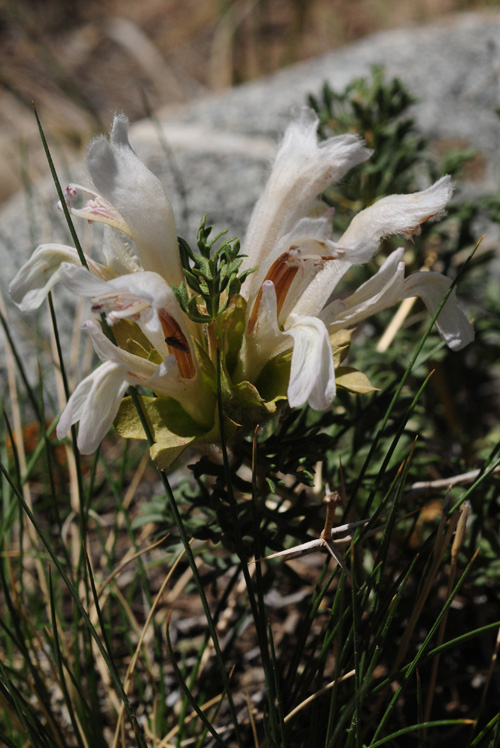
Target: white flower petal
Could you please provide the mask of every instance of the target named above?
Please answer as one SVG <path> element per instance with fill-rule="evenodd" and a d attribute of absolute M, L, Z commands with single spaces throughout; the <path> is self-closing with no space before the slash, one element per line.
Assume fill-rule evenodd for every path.
<path fill-rule="evenodd" d="M 457 303 L 455 291 L 453 290 L 436 320 L 436 326 L 443 340 L 453 350 L 460 350 L 474 340 L 474 329 Z M 405 297 L 417 296 L 421 298 L 431 315 L 434 315 L 451 284 L 450 279 L 438 273 L 432 272 L 418 272 L 408 277 L 405 281 Z"/>
<path fill-rule="evenodd" d="M 401 195 L 390 195 L 379 200 L 356 215 L 339 241 L 340 246 L 357 248 L 364 247 L 365 253 L 373 255 L 376 251 L 379 243 L 382 238 L 397 234 L 402 234 L 408 236 L 419 233 L 421 224 L 428 220 L 436 220 L 444 215 L 446 207 L 453 193 L 453 185 L 449 176 L 444 176 L 429 188 L 423 191 L 411 194 Z"/>
<path fill-rule="evenodd" d="M 128 119 L 123 115 L 115 116 L 109 142 L 104 136 L 97 137 L 89 146 L 87 161 L 89 170 L 97 190 L 123 217 L 137 246 L 144 269 L 156 272 L 166 278 L 170 284 L 179 284 L 183 279 L 173 211 L 160 181 L 137 157 L 130 146 L 128 139 Z"/>
<path fill-rule="evenodd" d="M 79 449 L 82 454 L 90 454 L 95 451 L 110 428 L 117 413 L 122 398 L 128 386 L 128 382 L 121 366 L 111 363 L 106 363 L 99 367 L 80 383 L 70 398 L 62 414 L 57 427 L 57 435 L 59 439 L 63 438 L 68 432 L 73 424 L 80 421 L 77 443 Z"/>
<path fill-rule="evenodd" d="M 91 336 L 93 346 L 96 353 L 102 362 L 111 362 L 121 366 L 123 371 L 128 370 L 128 380 L 135 383 L 143 383 L 156 373 L 158 366 L 149 360 L 140 357 L 116 346 L 102 331 L 99 325 L 93 321 L 86 321 L 82 326 Z"/>
<path fill-rule="evenodd" d="M 288 399 L 291 407 L 298 407 L 307 403 L 315 410 L 325 410 L 330 406 L 336 391 L 333 355 L 328 331 L 323 323 L 319 319 L 312 317 L 305 317 L 296 321 L 286 332 L 294 338 L 294 344 L 291 365 L 290 380 L 288 390 Z"/>
<path fill-rule="evenodd" d="M 369 316 L 381 310 L 394 305 L 404 298 L 404 277 L 405 265 L 401 260 L 405 249 L 399 248 L 390 254 L 376 274 L 363 284 L 352 294 L 346 298 L 341 300 L 336 299 L 321 312 L 319 316 L 329 328 L 330 332 L 343 327 L 350 327 Z"/>
<path fill-rule="evenodd" d="M 407 195 L 392 195 L 381 199 L 355 216 L 350 225 L 337 244 L 344 249 L 343 259 L 330 262 L 319 272 L 302 295 L 293 310 L 296 315 L 317 315 L 351 265 L 367 262 L 372 258 L 378 248 L 380 240 L 384 237 L 395 234 L 411 235 L 419 231 L 421 223 L 427 220 L 435 220 L 443 215 L 453 191 L 453 185 L 449 176 L 444 176 L 427 190 Z"/>
<path fill-rule="evenodd" d="M 194 406 L 198 403 L 199 397 L 203 398 L 206 394 L 197 375 L 194 380 L 185 380 L 180 377 L 176 360 L 173 355 L 168 355 L 159 366 L 152 362 L 118 347 L 103 333 L 99 325 L 92 321 L 86 321 L 81 328 L 90 333 L 95 352 L 103 362 L 110 362 L 120 366 L 130 384 L 141 384 L 151 388 L 158 394 L 166 394 L 179 400 L 190 413 L 190 407 L 184 402 L 188 397 Z"/>
<path fill-rule="evenodd" d="M 57 244 L 46 244 L 38 247 L 28 261 L 18 272 L 10 284 L 9 291 L 12 299 L 22 311 L 31 311 L 39 307 L 60 278 L 60 271 L 63 263 L 70 263 L 77 266 L 81 266 L 80 260 L 77 251 L 73 248 Z M 86 257 L 87 263 L 96 275 L 103 277 L 109 277 L 109 273 L 105 267 Z"/>
<path fill-rule="evenodd" d="M 164 279 L 156 273 L 146 271 L 120 276 L 105 282 L 95 277 L 83 268 L 73 268 L 69 266 L 64 266 L 61 271 L 61 280 L 67 288 L 76 294 L 103 300 L 124 295 L 142 300 L 152 307 L 159 308 L 172 304 L 176 300 L 173 292 Z"/>
<path fill-rule="evenodd" d="M 355 135 L 336 136 L 318 144 L 317 137 L 318 118 L 311 109 L 302 108 L 288 127 L 275 159 L 272 171 L 263 194 L 257 203 L 252 214 L 244 243 L 244 250 L 248 256 L 242 266 L 246 268 L 261 264 L 284 235 L 291 231 L 299 219 L 306 216 L 318 195 L 331 183 L 340 179 L 349 169 L 367 159 L 372 154 Z"/>
<path fill-rule="evenodd" d="M 138 272 L 145 270 L 135 249 L 130 243 L 126 241 L 122 234 L 112 230 L 110 227 L 105 227 L 104 234 L 104 239 L 103 252 L 107 265 L 117 275 L 121 275 Z"/>
<path fill-rule="evenodd" d="M 131 230 L 128 226 L 123 217 L 118 211 L 110 202 L 94 191 L 77 184 L 70 184 L 64 189 L 65 201 L 71 215 L 90 221 L 104 224 L 117 229 L 131 237 Z M 73 203 L 81 194 L 91 198 L 80 207 L 73 205 Z M 60 200 L 57 204 L 57 208 L 62 211 L 62 206 Z"/>

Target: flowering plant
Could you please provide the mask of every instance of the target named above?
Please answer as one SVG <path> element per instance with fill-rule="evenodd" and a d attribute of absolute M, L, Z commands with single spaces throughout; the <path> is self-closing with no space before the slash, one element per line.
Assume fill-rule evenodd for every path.
<path fill-rule="evenodd" d="M 177 237 L 173 212 L 162 185 L 133 152 L 128 139 L 128 120 L 122 115 L 115 117 L 109 141 L 102 135 L 91 142 L 87 158 L 93 189 L 71 184 L 64 193 L 71 215 L 106 224 L 102 264 L 86 256 L 87 267 L 82 267 L 76 249 L 61 245 L 41 245 L 18 273 L 9 287 L 14 301 L 24 310 L 37 308 L 58 280 L 74 293 L 91 299 L 94 318 L 84 323 L 102 364 L 78 385 L 61 416 L 56 434 L 61 438 L 79 421 L 78 447 L 84 453 L 94 452 L 113 422 L 124 437 L 146 438 L 144 427 L 126 391 L 130 385 L 142 385 L 153 392 L 140 400 L 155 442 L 151 452 L 159 467 L 167 467 L 189 445 L 219 444 L 222 427 L 228 437 L 273 415 L 281 402 L 325 411 L 332 403 L 338 386 L 358 393 L 373 390 L 367 376 L 343 364 L 353 327 L 365 318 L 408 297 L 419 296 L 434 315 L 451 283 L 445 276 L 432 272 L 417 272 L 405 278 L 404 248 L 393 250 L 374 275 L 348 296 L 334 295 L 339 283 L 352 266 L 371 261 L 382 239 L 394 234 L 409 237 L 419 232 L 422 223 L 442 217 L 454 190 L 447 175 L 422 192 L 384 197 L 356 215 L 342 236 L 333 238 L 329 213 L 316 201 L 326 187 L 372 155 L 358 136 L 346 134 L 317 143 L 318 118 L 309 108 L 300 109 L 286 130 L 264 192 L 254 208 L 242 248 L 236 240 L 212 240 L 203 220 L 198 236 L 198 253 Z M 437 327 L 448 347 L 457 350 L 471 342 L 474 332 L 451 292 L 438 318 Z"/>

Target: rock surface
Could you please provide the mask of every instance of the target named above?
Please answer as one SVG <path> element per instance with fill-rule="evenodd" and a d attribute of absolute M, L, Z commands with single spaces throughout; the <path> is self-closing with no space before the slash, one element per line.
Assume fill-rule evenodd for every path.
<path fill-rule="evenodd" d="M 465 147 L 479 148 L 484 153 L 484 168 L 469 186 L 470 191 L 491 190 L 500 183 L 500 120 L 495 111 L 500 102 L 500 13 L 450 15 L 440 24 L 380 33 L 311 61 L 293 66 L 269 77 L 198 101 L 178 110 L 164 110 L 159 113 L 161 128 L 171 151 L 170 160 L 162 148 L 155 125 L 149 121 L 138 122 L 131 130 L 131 142 L 138 153 L 163 180 L 178 217 L 178 231 L 192 241 L 202 213 L 208 213 L 208 220 L 242 238 L 253 205 L 265 181 L 276 144 L 294 106 L 305 104 L 307 93 L 317 93 L 325 80 L 336 90 L 342 90 L 349 81 L 367 73 L 373 64 L 384 64 L 388 77 L 399 76 L 419 101 L 415 114 L 426 135 L 437 141 L 457 141 Z M 3 296 L 9 281 L 39 243 L 51 241 L 70 242 L 62 217 L 53 207 L 57 199 L 52 181 L 49 177 L 36 184 L 29 193 L 16 195 L 0 211 L 1 292 Z M 60 170 L 61 181 L 85 182 L 85 170 L 81 162 Z M 25 339 L 31 320 L 15 321 L 20 317 L 8 302 L 10 320 L 23 326 L 17 340 Z M 179 190 L 173 171 L 182 173 L 183 190 Z M 63 313 L 60 324 L 65 332 L 69 327 Z M 86 227 L 79 228 L 85 242 Z M 75 319 L 68 306 L 69 322 Z"/>

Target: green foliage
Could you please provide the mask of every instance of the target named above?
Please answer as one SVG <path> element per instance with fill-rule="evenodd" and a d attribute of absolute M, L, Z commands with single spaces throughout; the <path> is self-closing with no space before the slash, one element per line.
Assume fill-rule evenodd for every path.
<path fill-rule="evenodd" d="M 182 309 L 193 321 L 201 323 L 211 323 L 226 309 L 234 296 L 239 293 L 243 282 L 254 269 L 250 269 L 238 274 L 244 256 L 240 252 L 240 242 L 235 238 L 223 241 L 217 249 L 216 244 L 228 231 L 222 232 L 209 241 L 213 227 L 206 226 L 206 215 L 202 218 L 197 238 L 198 253 L 195 253 L 184 239 L 179 238 L 179 248 L 185 279 L 179 286 L 172 288 Z M 189 288 L 195 294 L 190 295 Z"/>
<path fill-rule="evenodd" d="M 319 135 L 324 138 L 347 132 L 358 133 L 374 151 L 374 156 L 367 162 L 350 171 L 340 184 L 327 188 L 323 198 L 336 209 L 332 219 L 335 230 L 342 232 L 347 228 L 353 215 L 384 195 L 414 192 L 427 186 L 444 174 L 449 174 L 459 180 L 465 166 L 478 155 L 474 150 L 447 150 L 439 161 L 432 157 L 431 143 L 423 136 L 411 111 L 411 106 L 416 102 L 400 79 L 385 80 L 383 68 L 373 66 L 371 76 L 354 80 L 340 93 L 334 92 L 326 82 L 319 96 L 309 95 L 309 104 L 318 114 L 320 120 Z M 424 223 L 421 228 L 421 235 L 416 237 L 413 252 L 415 264 L 432 264 L 438 254 L 444 272 L 454 277 L 456 270 L 452 263 L 457 251 L 474 245 L 478 238 L 475 227 L 480 220 L 490 219 L 498 222 L 500 214 L 498 195 L 488 195 L 473 201 L 461 199 L 449 206 L 447 219 L 436 223 Z M 395 246 L 398 240 L 394 238 L 389 241 L 389 246 Z"/>

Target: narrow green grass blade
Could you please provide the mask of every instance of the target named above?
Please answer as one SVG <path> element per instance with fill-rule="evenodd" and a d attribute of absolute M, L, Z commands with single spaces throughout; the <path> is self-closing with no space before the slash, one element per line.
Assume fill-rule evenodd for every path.
<path fill-rule="evenodd" d="M 311 628 L 305 620 L 307 636 L 304 638 L 301 634 L 301 639 L 304 643 L 304 649 L 299 651 L 298 665 L 303 658 L 305 648 L 309 649 L 308 656 L 300 676 L 292 685 L 291 693 L 288 699 L 291 703 L 303 701 L 310 692 L 315 681 L 321 684 L 323 677 L 323 673 L 327 657 L 339 630 L 343 625 L 347 615 L 342 604 L 338 617 L 339 603 L 346 575 L 342 574 L 339 580 L 326 629 L 319 632 L 314 641 L 307 642 L 307 637 L 310 632 Z M 285 685 L 288 685 L 288 676 L 284 679 Z M 338 657 L 336 663 L 336 671 L 339 664 Z M 311 609 L 306 613 L 309 618 Z M 313 600 L 310 605 L 313 606 Z"/>
<path fill-rule="evenodd" d="M 452 514 L 455 510 L 459 508 L 463 502 L 467 500 L 473 493 L 495 470 L 500 464 L 500 457 L 499 459 L 490 464 L 478 478 L 474 482 L 462 495 L 458 501 L 449 509 L 448 514 Z"/>
<path fill-rule="evenodd" d="M 232 478 L 229 464 L 225 434 L 224 414 L 222 395 L 221 363 L 219 342 L 217 340 L 217 365 L 216 369 L 217 379 L 217 413 L 219 421 L 219 427 L 224 470 L 234 533 L 235 546 L 239 557 L 258 638 L 266 685 L 266 692 L 268 704 L 272 741 L 277 744 L 278 738 L 278 720 L 276 706 L 277 695 L 274 690 L 274 681 L 269 653 L 266 627 L 262 625 L 264 612 L 259 610 L 254 594 L 252 581 L 248 567 L 248 560 L 244 551 L 239 525 L 235 499 L 232 484 Z"/>
<path fill-rule="evenodd" d="M 341 669 L 340 656 L 335 657 L 334 684 L 330 699 L 325 744 L 325 748 L 332 744 L 334 726 L 338 720 L 339 704 L 339 699 L 338 697 L 340 685 L 339 680 Z M 344 615 L 346 611 L 345 600 L 345 593 L 346 575 L 341 575 L 338 586 L 331 617 L 335 615 L 336 604 L 338 604 L 340 613 L 336 637 L 337 652 L 343 651 L 344 631 Z"/>
<path fill-rule="evenodd" d="M 285 682 L 290 683 L 292 687 L 291 692 L 293 700 L 300 700 L 297 696 L 297 690 L 301 688 L 302 684 L 302 679 L 297 678 L 297 673 L 310 631 L 316 617 L 317 612 L 327 592 L 335 577 L 339 572 L 340 567 L 336 566 L 332 572 L 331 571 L 326 581 L 323 585 L 323 581 L 328 572 L 331 557 L 329 555 L 323 567 L 311 601 L 310 608 L 306 619 L 302 622 L 301 631 L 285 677 Z M 345 576 L 341 574 L 340 579 Z"/>
<path fill-rule="evenodd" d="M 414 569 L 418 561 L 418 557 L 415 555 L 402 580 L 396 584 L 397 593 L 389 609 L 388 615 L 384 616 L 382 628 L 378 631 L 374 639 L 372 647 L 372 657 L 367 670 L 367 675 L 371 676 L 382 653 L 383 645 L 386 641 L 391 624 L 397 611 L 407 584 Z"/>
<path fill-rule="evenodd" d="M 18 352 L 5 319 L 3 315 L 0 312 L 0 320 L 6 337 L 13 356 L 27 395 L 36 417 L 39 422 L 42 425 L 38 402 L 34 391 L 29 382 L 22 359 Z"/>
<path fill-rule="evenodd" d="M 14 606 L 5 574 L 3 563 L 0 563 L 0 583 L 3 590 L 5 603 L 10 616 L 10 620 L 7 625 L 13 627 L 15 634 L 15 642 L 22 656 L 24 663 L 31 678 L 37 694 L 51 718 L 51 722 L 57 726 L 57 721 L 52 713 L 51 700 L 50 695 L 37 667 L 34 661 L 38 664 L 37 659 L 37 655 L 35 650 L 30 651 L 27 645 L 28 637 L 27 632 L 23 630 L 22 623 L 27 627 L 28 622 L 21 618 L 19 611 Z M 62 733 L 59 733 L 59 738 L 62 739 Z"/>
<path fill-rule="evenodd" d="M 225 589 L 220 597 L 213 616 L 214 624 L 216 625 L 222 612 L 226 609 L 229 596 L 240 576 L 240 570 L 237 566 L 233 572 Z M 193 689 L 207 644 L 210 638 L 209 632 L 206 632 L 199 646 L 196 660 L 192 668 L 188 686 L 191 691 Z M 185 696 L 181 710 L 176 722 L 182 727 L 185 720 L 189 703 Z"/>
<path fill-rule="evenodd" d="M 227 744 L 222 740 L 217 732 L 198 705 L 196 700 L 189 689 L 184 679 L 177 663 L 170 636 L 168 622 L 166 630 L 166 636 L 167 644 L 170 660 L 179 684 L 193 709 L 196 713 L 205 727 L 210 733 L 218 745 L 222 748 L 228 748 Z"/>
<path fill-rule="evenodd" d="M 61 186 L 48 145 L 36 108 L 33 107 L 36 120 L 40 136 L 47 160 L 60 202 L 69 230 L 80 260 L 83 266 L 88 269 L 88 265 L 71 217 Z"/>
<path fill-rule="evenodd" d="M 42 725 L 34 714 L 26 711 L 30 709 L 29 704 L 25 702 L 22 696 L 10 679 L 0 659 L 0 673 L 3 683 L 25 731 L 26 735 L 30 740 L 34 748 L 54 748 L 53 744 L 48 743 L 45 735 L 44 737 L 44 729 Z"/>
<path fill-rule="evenodd" d="M 376 740 L 388 719 L 403 690 L 416 669 L 434 636 L 439 627 L 439 625 L 461 587 L 471 568 L 477 554 L 476 554 L 467 565 L 465 569 L 449 597 L 445 602 L 436 620 L 424 640 L 417 654 L 412 662 L 405 671 L 400 684 L 396 690 L 385 712 L 380 719 L 379 724 L 376 730 L 369 748 L 373 748 Z"/>
<path fill-rule="evenodd" d="M 482 741 L 495 727 L 495 732 L 491 741 L 488 746 L 488 748 L 497 748 L 500 744 L 500 713 L 497 714 L 477 736 L 471 744 L 471 748 L 475 748 L 479 746 L 483 745 Z"/>
<path fill-rule="evenodd" d="M 377 491 L 396 448 L 404 432 L 407 423 L 414 411 L 432 375 L 432 371 L 426 378 L 418 390 L 409 407 L 401 420 L 381 465 L 367 501 L 363 508 L 365 516 L 369 513 Z M 384 419 L 383 423 L 375 438 L 381 437 L 383 431 L 388 422 Z M 359 483 L 357 482 L 353 492 L 353 497 L 355 496 Z M 362 534 L 361 529 L 357 533 Z M 371 450 L 370 451 L 367 460 L 370 456 Z"/>
<path fill-rule="evenodd" d="M 189 540 L 173 493 L 166 473 L 162 470 L 158 470 L 181 540 L 185 550 L 187 559 L 193 573 L 193 577 L 201 600 L 210 634 L 213 642 L 216 658 L 226 694 L 234 725 L 235 733 L 240 748 L 241 744 L 238 738 L 239 734 L 239 729 L 237 715 L 229 686 L 229 682 L 225 667 L 220 645 L 210 609 Z M 146 435 L 149 445 L 155 444 L 151 430 L 141 405 L 140 398 L 132 387 L 130 390 L 132 399 L 137 411 Z"/>
<path fill-rule="evenodd" d="M 55 341 L 60 372 L 62 377 L 64 392 L 67 401 L 70 396 L 68 381 L 62 350 L 57 320 L 53 300 L 52 294 L 50 291 L 47 298 L 48 301 L 50 317 Z"/>
<path fill-rule="evenodd" d="M 0 741 L 2 741 L 6 748 L 18 748 L 18 746 L 11 741 L 4 733 L 0 731 Z"/>
<path fill-rule="evenodd" d="M 14 491 L 25 512 L 33 525 L 40 539 L 50 556 L 61 577 L 69 591 L 85 623 L 90 635 L 94 640 L 99 650 L 105 661 L 118 693 L 133 724 L 137 723 L 136 719 L 118 676 L 109 659 L 107 652 L 80 599 L 78 593 L 64 569 L 52 547 L 38 523 L 34 515 L 25 501 L 23 497 L 13 484 L 2 463 L 0 469 L 10 484 Z"/>
<path fill-rule="evenodd" d="M 417 707 L 417 712 L 418 724 L 421 725 L 424 723 L 424 711 L 422 693 L 422 687 L 420 675 L 418 670 L 416 671 L 417 687 L 416 695 Z M 418 729 L 418 736 L 419 748 L 425 748 L 425 731 Z"/>
<path fill-rule="evenodd" d="M 99 601 L 91 564 L 86 547 L 84 546 L 83 550 L 87 566 L 88 576 L 94 604 L 97 614 L 106 653 L 106 663 L 111 673 L 115 683 L 120 683 L 120 690 L 126 700 L 124 703 L 127 714 L 131 723 L 137 744 L 141 748 L 147 748 L 147 744 L 145 740 L 142 728 L 139 724 L 122 687 L 118 671 L 114 659 L 110 643 L 107 634 L 106 627 Z"/>
<path fill-rule="evenodd" d="M 271 625 L 269 622 L 268 627 L 268 635 L 270 647 L 271 659 L 271 663 L 273 671 L 274 681 L 274 692 L 276 695 L 276 700 L 277 714 L 279 722 L 279 726 L 281 741 L 280 745 L 285 746 L 288 744 L 284 720 L 283 705 L 279 681 L 279 674 L 273 635 Z"/>
<path fill-rule="evenodd" d="M 417 361 L 417 360 L 430 333 L 443 308 L 460 278 L 470 263 L 481 241 L 479 240 L 470 255 L 460 269 L 443 298 L 435 313 L 430 320 L 424 333 L 417 345 L 406 369 L 396 389 L 379 428 L 372 442 L 370 449 L 362 467 L 352 493 L 350 503 L 351 504 L 359 488 L 363 479 L 391 415 L 406 382 Z"/>
<path fill-rule="evenodd" d="M 218 703 L 216 707 L 210 716 L 209 721 L 213 724 L 219 712 L 223 702 L 223 698 L 224 694 L 222 694 L 221 698 Z M 196 745 L 196 748 L 203 748 L 206 744 L 206 739 L 209 729 L 205 728 L 202 733 Z"/>
<path fill-rule="evenodd" d="M 86 748 L 81 735 L 77 720 L 74 712 L 73 705 L 67 686 L 62 663 L 58 630 L 54 598 L 54 592 L 53 588 L 52 575 L 49 568 L 49 590 L 50 608 L 54 647 L 54 653 L 56 665 L 59 675 L 59 681 L 64 700 L 71 722 L 76 740 L 79 748 Z"/>
<path fill-rule="evenodd" d="M 355 546 L 351 546 L 351 598 L 353 655 L 355 687 L 354 692 L 355 696 L 354 705 L 348 739 L 346 743 L 346 748 L 350 748 L 354 743 L 356 748 L 360 748 L 361 742 L 360 720 L 359 715 L 360 711 L 363 677 L 361 662 L 362 653 L 360 652 L 359 641 L 360 617 L 358 607 L 358 599 L 356 583 L 356 561 L 354 555 L 356 551 Z"/>

